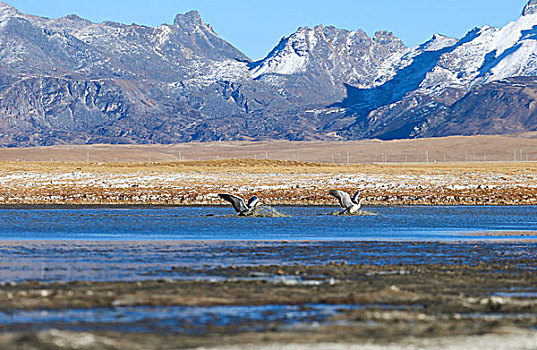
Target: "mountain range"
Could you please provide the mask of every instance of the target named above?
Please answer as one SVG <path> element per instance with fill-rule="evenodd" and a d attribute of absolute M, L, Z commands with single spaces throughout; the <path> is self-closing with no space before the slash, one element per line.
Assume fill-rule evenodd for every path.
<path fill-rule="evenodd" d="M 436 34 L 422 45 L 410 48 L 390 32 L 380 31 L 370 37 L 363 31 L 350 31 L 327 26 L 305 27 L 282 39 L 263 60 L 253 61 L 219 36 L 195 11 L 177 15 L 173 24 L 151 27 L 110 22 L 93 23 L 75 15 L 52 19 L 25 14 L 0 0 L 0 147 L 17 147 L 62 144 L 108 143 L 113 144 L 146 143 L 171 143 L 195 141 L 283 139 L 288 140 L 314 140 L 399 139 L 455 135 L 510 134 L 537 130 L 537 0 L 529 0 L 519 19 L 502 28 L 486 26 L 472 29 L 461 40 Z"/>

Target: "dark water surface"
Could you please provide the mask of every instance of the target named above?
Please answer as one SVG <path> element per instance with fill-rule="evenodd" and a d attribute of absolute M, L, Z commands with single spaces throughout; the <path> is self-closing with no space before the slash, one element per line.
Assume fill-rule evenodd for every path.
<path fill-rule="evenodd" d="M 198 241 L 266 241 L 275 240 L 378 241 L 419 241 L 476 239 L 468 234 L 497 232 L 533 231 L 533 235 L 537 238 L 537 206 L 519 207 L 459 207 L 369 207 L 368 211 L 377 214 L 373 216 L 327 216 L 337 210 L 333 207 L 286 207 L 277 209 L 291 217 L 259 218 L 234 217 L 232 209 L 227 207 L 190 207 L 145 209 L 141 208 L 125 209 L 34 209 L 0 210 L 0 240 L 104 240 L 108 241 L 169 240 Z"/>
<path fill-rule="evenodd" d="M 96 281 L 109 282 L 167 279 L 174 280 L 199 280 L 220 282 L 225 280 L 219 269 L 235 266 L 286 266 L 300 264 L 310 266 L 345 263 L 355 265 L 457 264 L 473 265 L 496 262 L 509 262 L 513 259 L 534 259 L 537 248 L 537 243 L 531 242 L 462 242 L 458 243 L 426 242 L 362 242 L 358 241 L 262 242 L 187 242 L 177 241 L 121 242 L 67 241 L 15 241 L 0 244 L 0 282 L 19 282 L 31 280 L 49 282 Z M 252 276 L 251 279 L 280 283 L 330 283 L 325 279 L 310 281 L 281 280 L 273 276 Z"/>
<path fill-rule="evenodd" d="M 332 216 L 335 207 L 286 207 L 278 209 L 291 217 L 265 218 L 241 218 L 228 215 L 233 211 L 227 207 L 196 207 L 141 209 L 70 209 L 0 210 L 0 282 L 15 282 L 33 280 L 49 282 L 60 281 L 129 281 L 159 279 L 219 279 L 219 274 L 214 269 L 232 266 L 281 265 L 322 265 L 334 262 L 338 263 L 383 265 L 404 264 L 473 264 L 533 256 L 537 244 L 519 240 L 537 238 L 537 207 L 384 207 L 366 208 L 376 216 Z M 190 274 L 176 267 L 193 269 Z M 500 238 L 514 240 L 501 242 Z"/>

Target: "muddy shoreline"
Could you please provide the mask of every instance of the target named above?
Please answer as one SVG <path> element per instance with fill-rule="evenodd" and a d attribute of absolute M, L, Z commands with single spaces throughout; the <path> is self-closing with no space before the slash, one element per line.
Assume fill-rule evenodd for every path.
<path fill-rule="evenodd" d="M 442 257 L 449 251 L 449 264 L 440 259 L 438 263 L 349 264 L 355 254 L 373 249 L 376 243 L 352 243 L 351 247 L 345 244 L 324 247 L 281 243 L 267 246 L 222 247 L 222 251 L 239 256 L 252 253 L 252 249 L 258 254 L 292 254 L 298 250 L 314 249 L 316 255 L 336 251 L 337 261 L 330 258 L 321 264 L 285 264 L 199 267 L 167 266 L 169 277 L 156 280 L 141 280 L 129 282 L 63 282 L 47 283 L 40 281 L 15 283 L 9 282 L 0 284 L 0 314 L 13 315 L 22 310 L 51 314 L 65 310 L 90 310 L 95 309 L 120 311 L 124 308 L 169 307 L 213 308 L 222 307 L 297 306 L 307 311 L 309 305 L 340 305 L 342 310 L 321 323 L 307 322 L 288 327 L 274 321 L 259 321 L 260 331 L 249 331 L 232 324 L 207 323 L 198 333 L 159 331 L 159 319 L 138 320 L 136 324 L 154 327 L 150 332 L 105 331 L 99 322 L 70 324 L 81 329 L 74 332 L 62 322 L 43 325 L 0 323 L 0 347 L 8 349 L 164 349 L 218 348 L 241 349 L 247 345 L 271 348 L 275 344 L 298 344 L 294 349 L 301 349 L 300 344 L 367 344 L 374 345 L 435 343 L 435 339 L 457 339 L 461 342 L 460 349 L 465 349 L 477 339 L 493 339 L 492 345 L 514 340 L 531 342 L 534 337 L 537 308 L 537 262 L 534 258 L 537 246 L 520 243 L 460 245 L 444 244 L 415 245 L 424 255 Z M 215 276 L 216 280 L 177 280 L 177 276 Z M 387 252 L 407 243 L 378 243 L 380 250 Z M 208 243 L 212 252 L 220 251 Z M 358 306 L 352 310 L 343 307 Z"/>
<path fill-rule="evenodd" d="M 291 330 L 268 324 L 265 332 L 241 332 L 231 327 L 205 327 L 203 335 L 179 334 L 153 332 L 142 334 L 94 331 L 90 327 L 83 334 L 92 334 L 95 343 L 87 348 L 181 349 L 227 345 L 281 343 L 364 343 L 385 344 L 403 341 L 410 338 L 421 339 L 499 334 L 510 332 L 530 332 L 534 329 L 537 304 L 533 298 L 495 296 L 496 292 L 515 290 L 535 290 L 537 276 L 534 271 L 518 270 L 516 261 L 509 265 L 451 266 L 354 266 L 338 265 L 306 267 L 301 266 L 231 269 L 221 271 L 222 275 L 238 277 L 254 274 L 331 276 L 336 282 L 312 286 L 280 283 L 231 281 L 214 283 L 161 281 L 124 283 L 94 283 L 84 282 L 64 284 L 28 283 L 2 286 L 0 293 L 0 310 L 7 313 L 16 310 L 47 310 L 130 307 L 175 305 L 201 307 L 241 305 L 245 306 L 326 304 L 335 305 L 362 305 L 359 309 L 342 312 L 323 325 L 302 327 Z M 55 334 L 54 323 L 42 330 L 22 332 L 13 325 L 1 326 L 0 345 L 10 349 L 49 349 L 51 344 L 46 338 Z M 80 338 L 82 333 L 58 331 L 57 336 L 74 339 Z M 70 349 L 75 347 L 57 345 L 57 349 Z M 116 346 L 105 347 L 107 342 Z"/>

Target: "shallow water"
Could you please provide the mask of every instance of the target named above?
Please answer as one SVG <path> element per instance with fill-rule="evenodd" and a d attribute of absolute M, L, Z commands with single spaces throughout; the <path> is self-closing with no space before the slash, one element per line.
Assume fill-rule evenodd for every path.
<path fill-rule="evenodd" d="M 235 217 L 230 207 L 204 207 L 108 209 L 34 209 L 0 210 L 0 240 L 97 240 L 116 241 L 159 240 L 214 241 L 324 240 L 329 241 L 430 241 L 475 240 L 478 233 L 510 232 L 513 238 L 521 238 L 522 233 L 532 232 L 532 238 L 537 238 L 537 206 L 519 207 L 366 207 L 367 211 L 377 214 L 373 216 L 333 216 L 336 207 L 280 207 L 277 211 L 290 216 L 273 218 L 257 217 Z M 481 240 L 499 238 L 493 234 L 478 237 Z M 521 232 L 520 237 L 512 233 Z"/>
<path fill-rule="evenodd" d="M 0 282 L 20 282 L 30 280 L 49 282 L 93 281 L 130 281 L 163 279 L 186 280 L 222 281 L 226 279 L 219 269 L 235 266 L 305 265 L 310 266 L 338 263 L 373 265 L 440 264 L 449 265 L 453 264 L 476 265 L 481 263 L 502 262 L 507 263 L 514 259 L 534 259 L 537 243 L 507 243 L 493 242 L 467 243 L 411 242 L 342 242 L 338 241 L 288 242 L 186 242 L 179 241 L 161 242 L 154 241 L 142 242 L 49 241 L 0 242 Z M 249 276 L 253 280 L 263 280 L 269 283 L 291 284 L 295 283 L 312 285 L 330 283 L 329 279 L 323 277 L 306 280 L 297 280 L 293 277 L 270 276 Z M 519 268 L 526 268 L 520 263 Z"/>
<path fill-rule="evenodd" d="M 211 328 L 226 327 L 232 327 L 235 332 L 258 331 L 265 331 L 277 325 L 279 329 L 290 327 L 297 324 L 306 324 L 315 325 L 325 321 L 341 312 L 360 308 L 360 305 L 335 305 L 312 304 L 299 306 L 289 305 L 234 306 L 188 307 L 189 306 L 132 307 L 56 310 L 45 310 L 29 311 L 19 310 L 9 313 L 0 312 L 0 329 L 12 331 L 59 328 L 74 331 L 94 331 L 98 330 L 132 332 L 171 332 L 185 334 L 202 334 L 208 332 Z M 393 306 L 377 306 L 377 308 L 393 309 Z"/>
<path fill-rule="evenodd" d="M 518 292 L 499 292 L 492 294 L 495 296 L 501 297 L 516 298 L 525 298 L 523 299 L 533 298 L 537 299 L 537 292 L 535 291 L 522 291 Z"/>

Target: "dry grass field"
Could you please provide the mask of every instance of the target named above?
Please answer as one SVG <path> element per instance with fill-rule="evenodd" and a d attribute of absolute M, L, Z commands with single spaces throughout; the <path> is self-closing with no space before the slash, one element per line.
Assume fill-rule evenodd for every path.
<path fill-rule="evenodd" d="M 369 205 L 458 205 L 462 204 L 483 205 L 537 205 L 537 162 L 428 163 L 388 164 L 379 163 L 349 164 L 311 163 L 303 162 L 244 159 L 216 160 L 187 162 L 132 162 L 0 162 L 0 205 L 42 205 L 61 204 L 84 205 L 205 205 L 224 204 L 216 195 L 222 192 L 230 192 L 245 196 L 256 194 L 269 204 L 278 205 L 336 205 L 335 200 L 328 195 L 329 190 L 335 188 L 354 192 L 360 188 Z"/>
<path fill-rule="evenodd" d="M 488 136 L 452 137 L 429 139 L 385 141 L 372 140 L 347 142 L 291 142 L 283 141 L 194 143 L 170 145 L 100 145 L 60 146 L 16 149 L 0 148 L 0 161 L 65 161 L 130 162 L 158 162 L 197 161 L 235 158 L 240 159 L 265 159 L 344 164 L 351 163 L 378 162 L 382 163 L 435 162 L 530 161 L 537 161 L 537 140 L 532 133 L 520 137 Z"/>
<path fill-rule="evenodd" d="M 360 188 L 370 205 L 456 205 L 465 204 L 488 205 L 537 205 L 537 138 L 532 134 L 516 137 L 490 136 L 456 137 L 412 140 L 337 142 L 287 142 L 283 141 L 194 143 L 173 145 L 103 145 L 61 146 L 19 149 L 0 149 L 0 204 L 7 205 L 41 204 L 134 205 L 204 205 L 223 204 L 216 195 L 221 192 L 231 192 L 246 196 L 256 194 L 270 204 L 315 205 L 336 204 L 327 194 L 332 187 L 354 192 Z"/>

